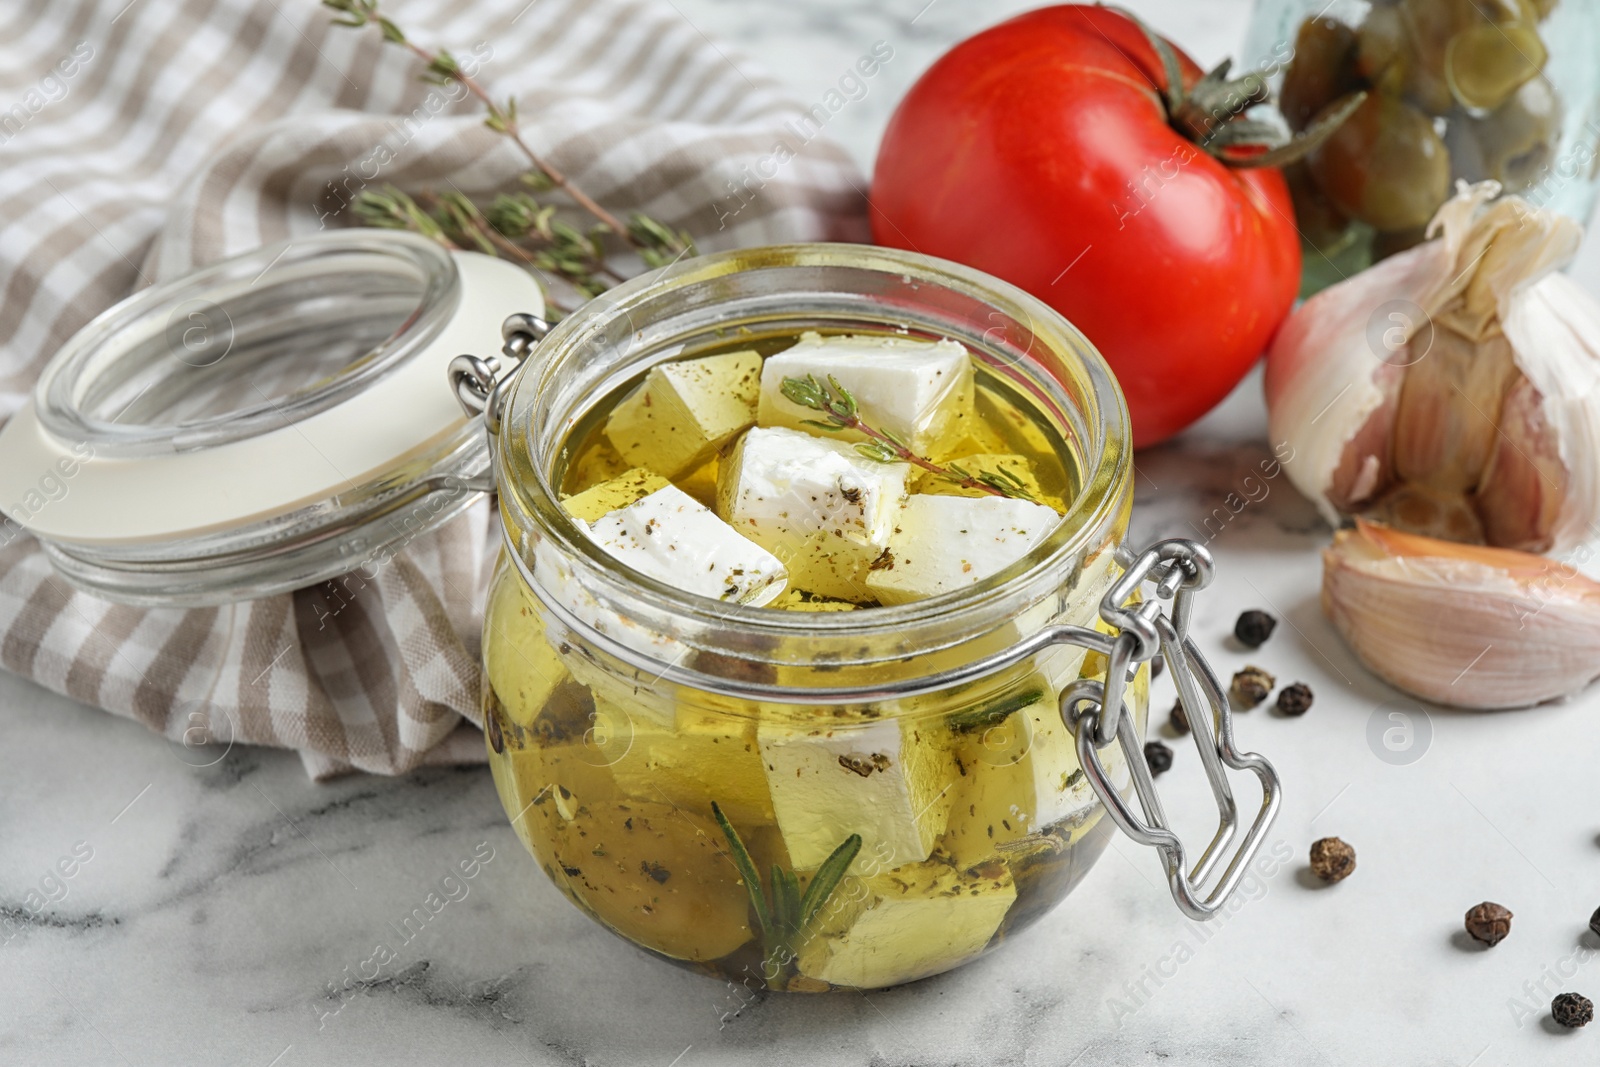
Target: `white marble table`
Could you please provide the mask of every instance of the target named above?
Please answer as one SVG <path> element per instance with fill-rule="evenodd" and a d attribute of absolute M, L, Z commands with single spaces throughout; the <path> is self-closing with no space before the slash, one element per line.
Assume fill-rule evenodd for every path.
<path fill-rule="evenodd" d="M 1600 1032 L 1555 1033 L 1545 1009 L 1560 988 L 1600 995 L 1599 945 L 1584 928 L 1600 897 L 1600 781 L 1592 767 L 1600 693 L 1563 705 L 1505 714 L 1424 713 L 1359 668 L 1317 609 L 1318 553 L 1329 532 L 1281 481 L 1212 540 L 1222 575 L 1196 626 L 1224 673 L 1251 659 L 1317 690 L 1317 706 L 1300 721 L 1257 711 L 1240 718 L 1241 742 L 1272 757 L 1286 780 L 1285 809 L 1270 836 L 1271 872 L 1248 881 L 1239 907 L 1203 929 L 1180 918 L 1167 894 L 1154 855 L 1120 839 L 1078 893 L 1014 944 L 959 972 L 872 996 L 771 997 L 745 1007 L 720 985 L 655 962 L 601 931 L 558 896 L 515 841 L 484 769 L 424 772 L 401 781 L 362 777 L 316 787 L 288 753 L 237 748 L 212 767 L 143 729 L 0 676 L 0 1063 L 193 1064 L 472 1063 L 638 1065 L 1134 1064 L 1524 1065 L 1597 1061 Z M 687 19 L 758 56 L 803 95 L 818 95 L 876 39 L 892 41 L 896 59 L 831 128 L 865 164 L 894 100 L 944 46 L 1026 4 L 912 0 L 673 0 Z M 1259 387 L 1253 380 L 1182 444 L 1139 457 L 1138 535 L 1193 533 L 1264 452 Z M 1211 61 L 1234 48 L 1243 34 L 1244 2 L 1151 1 L 1132 5 Z M 1359 871 L 1337 887 L 1317 888 L 1304 869 L 1308 842 L 1334 833 L 1358 847 Z M 1463 942 L 1461 913 L 1487 897 L 1516 911 L 1514 935 L 1489 953 Z M 402 943 L 395 929 L 449 871 L 477 854 L 480 866 L 461 894 Z M 1249 658 L 1223 641 L 1235 613 L 1264 606 L 1286 620 L 1271 644 Z M 1179 767 L 1162 780 L 1176 807 L 1198 812 L 1206 798 L 1190 749 L 1180 748 Z M 1394 711 L 1411 716 L 1411 746 L 1395 752 L 1380 740 Z M 372 981 L 354 978 L 380 941 L 398 954 Z M 1593 286 L 1600 257 L 1591 246 L 1580 274 Z M 55 899 L 35 918 L 27 904 L 33 891 Z M 73 877 L 51 879 L 63 858 Z"/>

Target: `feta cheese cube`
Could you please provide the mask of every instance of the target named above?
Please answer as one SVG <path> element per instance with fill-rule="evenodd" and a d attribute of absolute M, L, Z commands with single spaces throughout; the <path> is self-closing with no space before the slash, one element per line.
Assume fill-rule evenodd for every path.
<path fill-rule="evenodd" d="M 921 455 L 929 455 L 953 431 L 958 420 L 972 408 L 974 379 L 971 361 L 965 347 L 952 340 L 929 342 L 890 337 L 826 337 L 806 332 L 792 348 L 768 357 L 761 371 L 759 425 L 803 428 L 805 421 L 819 419 L 819 413 L 789 400 L 781 392 L 784 378 L 813 376 L 824 385 L 832 377 L 855 397 L 863 421 L 879 430 L 896 435 Z M 841 435 L 848 440 L 866 439 L 851 431 Z"/>
<path fill-rule="evenodd" d="M 492 691 L 513 725 L 530 729 L 550 696 L 566 677 L 566 671 L 546 637 L 544 623 L 536 601 L 523 582 L 514 575 L 499 575 L 493 583 L 486 612 L 487 626 L 483 638 L 484 669 Z"/>
<path fill-rule="evenodd" d="M 563 664 L 580 683 L 591 687 L 613 677 L 611 669 L 586 648 L 587 628 L 662 662 L 678 662 L 691 651 L 676 635 L 619 613 L 601 601 L 563 551 L 550 540 L 541 538 L 534 543 L 533 579 L 542 599 L 548 598 L 554 609 L 545 622 L 549 642 L 560 650 Z"/>
<path fill-rule="evenodd" d="M 816 595 L 851 600 L 868 599 L 865 583 L 868 567 L 887 548 L 909 475 L 908 463 L 882 463 L 862 456 L 849 444 L 787 429 L 756 428 L 748 432 L 723 466 L 717 510 L 735 530 L 773 553 L 788 568 L 791 586 Z"/>
<path fill-rule="evenodd" d="M 678 589 L 714 599 L 761 605 L 780 595 L 786 587 L 787 571 L 775 556 L 738 533 L 709 510 L 677 488 L 669 485 L 588 525 L 590 536 L 615 558 L 638 571 Z"/>
<path fill-rule="evenodd" d="M 761 722 L 756 731 L 777 822 L 796 870 L 816 869 L 850 834 L 861 834 L 864 846 L 855 867 L 877 856 L 877 862 L 892 866 L 926 859 L 946 824 L 949 807 L 948 794 L 956 774 L 949 748 L 925 741 L 917 724 L 901 719 L 882 719 L 856 726 L 809 729 L 779 722 Z"/>
<path fill-rule="evenodd" d="M 608 440 L 598 439 L 591 446 L 582 449 L 572 457 L 567 476 L 576 483 L 593 485 L 619 476 L 630 470 L 633 465 L 626 462 Z"/>
<path fill-rule="evenodd" d="M 941 847 L 960 868 L 991 860 L 1009 844 L 1057 827 L 1069 832 L 1087 823 L 1099 802 L 1079 769 L 1074 738 L 1060 719 L 1054 690 L 1041 676 L 1038 687 L 995 702 L 992 717 L 977 709 L 970 724 L 958 733 L 954 752 L 962 772 L 952 792 L 952 811 Z"/>
<path fill-rule="evenodd" d="M 944 451 L 930 454 L 929 458 L 942 463 L 959 457 L 977 454 L 1006 454 L 1014 451 L 1012 444 L 983 414 L 983 410 L 995 407 L 994 403 L 988 401 L 983 391 L 975 393 L 975 402 L 972 410 L 963 414 L 954 421 L 949 436 L 949 445 Z"/>
<path fill-rule="evenodd" d="M 1024 500 L 990 496 L 972 497 L 924 494 L 911 496 L 901 511 L 886 555 L 867 576 L 867 589 L 884 604 L 898 604 L 931 597 L 977 583 L 1026 555 L 1056 527 L 1061 517 L 1052 508 Z"/>
<path fill-rule="evenodd" d="M 1009 857 L 1026 853 L 1030 842 L 1055 849 L 1075 841 L 1089 832 L 1105 811 L 1080 771 L 1074 738 L 1060 718 L 1057 695 L 1078 678 L 1105 672 L 1105 658 L 1071 644 L 1051 647 L 1034 660 L 1035 670 L 986 703 L 950 716 L 955 733 L 953 748 L 961 775 L 952 792 L 952 807 L 947 832 L 938 847 L 962 867 L 992 859 L 998 852 Z M 1110 546 L 1084 560 L 1065 601 L 1038 605 L 1037 617 L 1017 626 L 1013 640 L 1021 640 L 1050 622 L 1095 627 L 1102 597 L 1121 572 Z M 1118 745 L 1100 752 L 1108 773 L 1119 788 L 1126 782 L 1127 765 Z M 1130 707 L 1148 703 L 1147 674 L 1140 674 L 1129 694 Z"/>
<path fill-rule="evenodd" d="M 837 985 L 866 989 L 910 981 L 944 971 L 976 955 L 990 942 L 1018 894 L 1008 866 L 998 861 L 964 871 L 938 857 L 925 863 L 903 866 L 866 877 L 844 879 L 824 906 L 810 934 L 800 941 L 796 966 L 801 974 Z"/>
<path fill-rule="evenodd" d="M 593 522 L 614 511 L 619 510 L 671 484 L 667 479 L 646 468 L 636 467 L 616 477 L 595 485 L 584 491 L 567 497 L 562 502 L 563 506 L 572 517 L 587 522 Z"/>
<path fill-rule="evenodd" d="M 635 729 L 642 723 L 670 731 L 676 721 L 677 703 L 674 694 L 656 681 L 656 672 L 646 672 L 588 647 L 576 633 L 556 632 L 560 657 L 576 683 L 586 687 L 594 702 L 589 744 L 598 751 L 594 761 L 609 766 L 629 750 Z M 663 662 L 679 662 L 693 650 L 679 642 L 658 636 L 653 645 L 642 630 L 623 625 L 620 615 L 596 612 L 594 620 L 611 624 L 595 627 L 634 649 L 645 652 Z"/>
<path fill-rule="evenodd" d="M 659 364 L 651 369 L 639 387 L 613 409 L 606 422 L 605 435 L 630 464 L 647 467 L 672 479 L 711 459 L 712 454 L 754 423 L 761 376 L 761 356 L 752 350 Z"/>

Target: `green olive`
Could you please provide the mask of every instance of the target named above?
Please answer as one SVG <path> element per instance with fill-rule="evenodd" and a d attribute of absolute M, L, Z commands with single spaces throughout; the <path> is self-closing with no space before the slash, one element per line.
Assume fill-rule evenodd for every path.
<path fill-rule="evenodd" d="M 1408 101 L 1429 115 L 1443 116 L 1454 106 L 1455 101 L 1446 78 L 1446 56 L 1452 39 L 1464 30 L 1489 23 L 1483 10 L 1503 14 L 1496 0 L 1401 0 L 1398 10 L 1415 60 L 1406 71 L 1405 95 Z"/>
<path fill-rule="evenodd" d="M 1374 236 L 1372 252 L 1374 262 L 1381 260 L 1414 247 L 1426 240 L 1426 226 L 1399 231 L 1379 232 Z"/>
<path fill-rule="evenodd" d="M 1283 169 L 1294 206 L 1297 229 L 1305 243 L 1330 256 L 1348 236 L 1350 221 L 1321 190 L 1304 162 L 1296 162 Z"/>
<path fill-rule="evenodd" d="M 1400 92 L 1404 87 L 1410 70 L 1418 60 L 1399 7 L 1373 7 L 1357 31 L 1356 72 L 1376 88 L 1391 92 Z"/>
<path fill-rule="evenodd" d="M 1499 108 L 1484 117 L 1464 116 L 1452 126 L 1451 139 L 1452 159 L 1456 161 L 1455 177 L 1473 181 L 1492 178 L 1500 182 L 1507 193 L 1522 192 L 1534 185 L 1554 161 L 1562 120 L 1561 104 L 1549 80 L 1541 76 L 1530 80 Z"/>
<path fill-rule="evenodd" d="M 710 820 L 662 803 L 625 801 L 602 794 L 598 799 L 573 805 L 569 816 L 553 801 L 528 807 L 538 854 L 560 868 L 564 877 L 556 879 L 580 905 L 627 939 L 671 958 L 704 961 L 726 956 L 753 938 L 747 921 L 750 894 L 720 844 L 722 833 Z"/>
<path fill-rule="evenodd" d="M 1548 57 L 1544 44 L 1535 28 L 1527 24 L 1514 23 L 1503 25 L 1482 25 L 1469 28 L 1455 35 L 1447 47 L 1445 63 L 1446 80 L 1455 99 L 1472 111 L 1488 111 L 1499 107 L 1543 69 Z"/>
<path fill-rule="evenodd" d="M 1390 94 L 1375 92 L 1308 158 L 1311 171 L 1321 189 L 1341 211 L 1382 231 L 1406 230 L 1425 225 L 1449 194 L 1450 164 L 1448 152 L 1427 115 Z"/>
<path fill-rule="evenodd" d="M 1356 34 L 1352 28 L 1334 18 L 1317 17 L 1304 20 L 1297 33 L 1293 60 L 1286 72 L 1280 94 L 1280 109 L 1291 128 L 1297 132 L 1303 130 L 1317 114 L 1333 101 L 1356 88 L 1354 77 Z"/>

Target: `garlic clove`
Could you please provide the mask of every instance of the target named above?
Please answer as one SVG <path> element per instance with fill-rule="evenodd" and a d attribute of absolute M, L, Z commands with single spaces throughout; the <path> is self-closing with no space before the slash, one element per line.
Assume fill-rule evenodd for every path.
<path fill-rule="evenodd" d="M 1485 542 L 1536 553 L 1553 543 L 1564 502 L 1568 500 L 1571 481 L 1559 451 L 1559 441 L 1546 416 L 1544 398 L 1525 376 L 1518 375 L 1518 380 L 1506 394 L 1499 419 L 1499 437 L 1476 493 L 1477 513 L 1483 515 Z"/>
<path fill-rule="evenodd" d="M 1388 484 L 1390 465 L 1388 445 L 1408 356 L 1405 349 L 1416 326 L 1401 308 L 1391 309 L 1395 321 L 1368 322 L 1394 292 L 1415 292 L 1449 267 L 1442 243 L 1431 242 L 1383 261 L 1346 282 L 1325 289 L 1303 305 L 1283 325 L 1269 350 L 1264 377 L 1271 441 L 1282 448 L 1285 469 L 1294 485 L 1333 523 Z M 1389 358 L 1378 358 L 1369 342 L 1368 334 L 1373 333 Z"/>
<path fill-rule="evenodd" d="M 1378 523 L 1434 538 L 1469 544 L 1482 544 L 1487 540 L 1484 528 L 1477 512 L 1459 492 L 1440 491 L 1423 485 L 1407 483 L 1395 486 L 1380 499 L 1361 510 L 1364 517 Z"/>
<path fill-rule="evenodd" d="M 1268 354 L 1266 381 L 1270 434 L 1291 481 L 1331 519 L 1356 512 L 1438 536 L 1538 551 L 1574 547 L 1600 531 L 1600 304 L 1556 271 L 1574 256 L 1582 232 L 1577 223 L 1514 198 L 1497 199 L 1497 184 L 1466 186 L 1440 210 L 1428 231 L 1434 238 L 1312 298 L 1287 321 Z"/>
<path fill-rule="evenodd" d="M 1510 345 L 1502 335 L 1478 343 L 1451 329 L 1436 330 L 1430 351 L 1406 370 L 1400 394 L 1391 443 L 1395 473 L 1400 480 L 1448 492 L 1467 493 L 1478 485 L 1497 438 L 1497 419 L 1506 390 L 1517 373 Z"/>
<path fill-rule="evenodd" d="M 1394 484 L 1395 474 L 1388 444 L 1397 416 L 1403 373 L 1399 367 L 1387 367 L 1372 378 L 1369 384 L 1376 389 L 1377 402 L 1340 452 L 1326 492 L 1325 511 L 1336 525 L 1336 514 L 1353 512 L 1382 495 Z"/>
<path fill-rule="evenodd" d="M 1543 400 L 1539 411 L 1549 430 L 1535 455 L 1557 456 L 1566 476 L 1549 539 L 1550 548 L 1572 547 L 1600 535 L 1600 304 L 1566 274 L 1549 274 L 1518 295 L 1501 324 L 1517 355 L 1519 368 Z"/>
<path fill-rule="evenodd" d="M 1455 543 L 1399 531 L 1357 519 L 1356 529 L 1337 532 L 1333 545 L 1324 551 L 1322 608 L 1346 642 L 1368 668 L 1398 688 L 1437 704 L 1478 709 L 1527 706 L 1576 692 L 1600 674 L 1600 584 L 1557 561 L 1525 552 Z"/>

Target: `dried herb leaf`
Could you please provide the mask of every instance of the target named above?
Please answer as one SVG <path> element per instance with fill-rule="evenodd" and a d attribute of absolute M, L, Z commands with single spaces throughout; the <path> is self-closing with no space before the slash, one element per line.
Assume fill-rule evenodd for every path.
<path fill-rule="evenodd" d="M 737 832 L 717 804 L 712 802 L 712 812 L 728 842 L 733 861 L 746 885 L 762 935 L 769 935 L 774 926 L 767 904 L 760 879 L 749 853 Z"/>
<path fill-rule="evenodd" d="M 852 834 L 820 865 L 798 906 L 799 919 L 798 930 L 804 931 L 835 890 L 862 847 L 862 837 L 858 834 Z"/>
<path fill-rule="evenodd" d="M 946 720 L 954 731 L 965 733 L 999 724 L 1012 714 L 1043 699 L 1043 690 L 1031 689 L 992 702 L 951 714 Z"/>
<path fill-rule="evenodd" d="M 872 427 L 860 418 L 858 400 L 831 374 L 826 387 L 811 374 L 804 377 L 787 377 L 780 384 L 780 393 L 794 404 L 825 413 L 827 421 L 803 420 L 801 424 L 829 432 L 850 429 L 867 436 L 870 440 L 854 444 L 855 450 L 864 457 L 879 462 L 904 461 L 925 470 L 951 478 L 965 487 L 975 488 L 996 496 L 1032 500 L 1018 479 L 998 479 L 987 474 L 977 477 L 955 465 L 939 465 L 916 453 L 901 436 L 892 431 Z"/>

